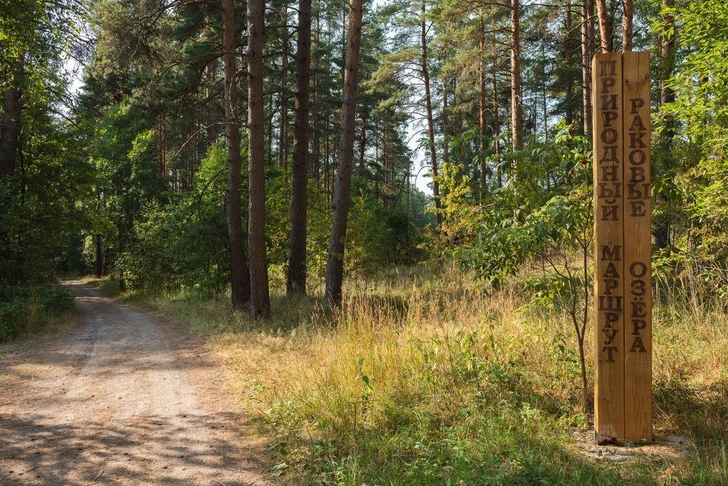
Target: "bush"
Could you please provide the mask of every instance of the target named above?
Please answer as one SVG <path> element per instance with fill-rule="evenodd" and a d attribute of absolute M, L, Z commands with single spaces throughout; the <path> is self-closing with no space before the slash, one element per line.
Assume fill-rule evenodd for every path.
<path fill-rule="evenodd" d="M 57 284 L 5 286 L 0 287 L 0 342 L 8 341 L 29 333 L 42 329 L 50 316 L 70 310 L 72 306 L 74 295 L 67 289 Z"/>

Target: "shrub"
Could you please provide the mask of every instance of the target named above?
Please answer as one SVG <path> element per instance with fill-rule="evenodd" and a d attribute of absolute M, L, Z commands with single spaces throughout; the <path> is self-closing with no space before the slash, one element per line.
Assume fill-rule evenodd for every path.
<path fill-rule="evenodd" d="M 71 309 L 74 296 L 69 290 L 59 284 L 46 284 L 42 285 L 30 285 L 4 286 L 0 287 L 0 342 L 11 340 L 26 334 L 40 330 L 44 327 L 49 317 Z"/>

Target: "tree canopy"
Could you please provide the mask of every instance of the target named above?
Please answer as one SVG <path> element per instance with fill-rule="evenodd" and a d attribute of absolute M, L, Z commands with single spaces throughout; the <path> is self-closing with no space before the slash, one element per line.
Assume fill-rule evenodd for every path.
<path fill-rule="evenodd" d="M 331 243 L 344 243 L 343 266 L 348 275 L 366 274 L 391 264 L 409 264 L 429 258 L 452 258 L 476 272 L 487 286 L 518 270 L 523 261 L 577 250 L 588 236 L 579 225 L 590 206 L 590 58 L 600 48 L 647 50 L 652 53 L 654 157 L 656 271 L 694 269 L 721 290 L 726 288 L 728 209 L 726 169 L 728 9 L 723 1 L 640 0 L 624 10 L 616 0 L 578 3 L 568 0 L 469 3 L 458 0 L 364 2 L 358 94 L 353 115 L 352 184 L 342 197 L 352 200 L 346 236 L 331 238 L 341 141 L 349 6 L 320 0 L 310 3 L 276 2 L 263 4 L 261 65 L 253 64 L 252 34 L 258 33 L 245 1 L 59 1 L 3 2 L 0 23 L 0 72 L 3 94 L 0 157 L 1 286 L 52 280 L 60 271 L 111 273 L 127 286 L 161 290 L 183 289 L 210 295 L 225 295 L 238 268 L 246 279 L 254 275 L 249 293 L 287 278 L 294 295 L 318 289 Z M 229 179 L 228 160 L 239 160 L 242 177 Z M 239 235 L 229 230 L 237 218 L 242 222 Z M 239 204 L 230 198 L 239 189 Z"/>

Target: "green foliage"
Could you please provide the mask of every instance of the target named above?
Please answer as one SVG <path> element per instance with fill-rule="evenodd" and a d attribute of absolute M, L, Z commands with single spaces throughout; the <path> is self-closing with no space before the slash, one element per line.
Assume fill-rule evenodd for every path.
<path fill-rule="evenodd" d="M 133 288 L 142 288 L 154 291 L 169 291 L 181 289 L 214 295 L 218 294 L 226 287 L 228 275 L 228 256 L 226 250 L 226 222 L 224 213 L 218 205 L 194 208 L 192 198 L 179 198 L 178 205 L 151 206 L 142 213 L 142 220 L 135 226 L 131 246 L 117 264 L 123 268 L 128 284 Z"/>
<path fill-rule="evenodd" d="M 0 342 L 11 340 L 23 335 L 40 330 L 49 316 L 69 311 L 72 307 L 74 296 L 68 289 L 56 284 L 46 284 L 44 285 L 18 285 L 10 286 L 4 285 L 0 286 Z"/>
<path fill-rule="evenodd" d="M 90 225 L 90 219 L 76 202 L 88 194 L 92 180 L 90 168 L 83 160 L 77 148 L 78 136 L 73 130 L 47 118 L 28 119 L 27 128 L 31 131 L 26 140 L 24 150 L 29 151 L 24 157 L 22 171 L 0 180 L 0 200 L 4 208 L 0 213 L 0 226 L 5 232 L 0 245 L 0 285 L 5 285 L 26 282 L 46 282 L 54 280 L 56 267 L 65 257 L 71 235 Z"/>
<path fill-rule="evenodd" d="M 680 120 L 686 122 L 681 128 L 689 139 L 705 148 L 724 146 L 728 124 L 728 73 L 725 69 L 728 65 L 725 53 L 728 48 L 728 6 L 720 0 L 708 0 L 701 2 L 678 3 L 677 7 L 663 9 L 662 14 L 673 14 L 679 27 L 679 39 L 685 50 L 674 80 L 671 84 L 676 92 L 676 102 L 666 108 Z M 674 33 L 664 31 L 664 35 L 674 35 Z"/>
<path fill-rule="evenodd" d="M 327 252 L 331 225 L 332 213 L 328 197 L 314 182 L 310 180 L 308 190 L 308 209 L 307 216 L 308 220 L 307 233 L 307 266 L 308 276 L 321 280 L 324 278 L 327 261 Z"/>
<path fill-rule="evenodd" d="M 442 231 L 453 256 L 466 267 L 475 269 L 478 275 L 496 286 L 506 276 L 515 274 L 526 261 L 536 258 L 549 260 L 553 256 L 563 257 L 590 246 L 592 228 L 591 173 L 584 137 L 570 135 L 571 128 L 562 123 L 553 143 L 534 144 L 522 152 L 514 154 L 509 182 L 504 188 L 497 188 L 481 202 L 476 200 L 466 178 L 457 166 L 445 166 L 440 181 L 443 191 L 444 221 Z"/>
<path fill-rule="evenodd" d="M 62 260 L 70 234 L 87 224 L 87 218 L 76 204 L 89 190 L 90 170 L 84 160 L 82 136 L 78 128 L 64 119 L 64 98 L 67 82 L 62 66 L 64 54 L 72 42 L 69 34 L 74 32 L 78 5 L 70 2 L 44 2 L 33 0 L 23 0 L 15 2 L 0 1 L 0 76 L 3 153 L 5 158 L 8 129 L 11 124 L 20 129 L 12 164 L 14 173 L 2 176 L 0 183 L 0 227 L 4 231 L 0 243 L 0 286 L 53 281 L 56 263 Z M 12 120 L 8 112 L 9 89 L 17 89 L 20 98 L 18 119 Z"/>
<path fill-rule="evenodd" d="M 573 128 L 561 122 L 557 128 L 553 143 L 533 143 L 524 150 L 510 155 L 512 162 L 508 172 L 509 180 L 506 186 L 493 190 L 491 194 L 481 194 L 476 202 L 466 177 L 458 167 L 445 166 L 440 180 L 444 195 L 444 220 L 442 231 L 449 253 L 465 268 L 474 270 L 476 276 L 497 290 L 509 276 L 530 271 L 532 276 L 524 282 L 535 297 L 529 306 L 554 306 L 568 315 L 574 327 L 581 370 L 584 409 L 589 411 L 591 399 L 588 389 L 585 347 L 586 328 L 589 316 L 591 277 L 589 268 L 592 249 L 593 219 L 592 185 L 587 143 L 584 137 L 573 135 Z"/>
<path fill-rule="evenodd" d="M 362 188 L 353 195 L 347 232 L 346 257 L 345 261 L 347 272 L 369 276 L 389 265 L 411 264 L 422 260 L 424 255 L 419 246 L 422 241 L 421 231 L 407 214 L 400 211 L 391 211 L 384 208 L 379 200 L 365 193 Z"/>
<path fill-rule="evenodd" d="M 223 206 L 225 191 L 225 171 L 227 156 L 223 144 L 219 143 L 212 146 L 196 177 L 193 191 L 174 195 L 169 204 L 153 202 L 145 206 L 134 226 L 129 248 L 121 256 L 117 264 L 123 270 L 129 285 L 133 288 L 155 291 L 172 291 L 183 290 L 210 295 L 217 295 L 226 288 L 229 272 L 226 217 Z"/>
<path fill-rule="evenodd" d="M 728 166 L 726 150 L 728 138 L 728 61 L 725 54 L 728 47 L 728 6 L 719 0 L 709 0 L 704 2 L 676 2 L 675 7 L 662 7 L 661 15 L 674 16 L 677 29 L 677 48 L 674 78 L 665 82 L 675 93 L 676 101 L 662 105 L 656 125 L 657 171 L 653 177 L 656 196 L 655 220 L 670 222 L 670 246 L 659 255 L 655 266 L 658 277 L 670 286 L 683 286 L 681 282 L 701 282 L 700 288 L 706 292 L 700 299 L 711 300 L 713 295 L 726 295 L 725 273 L 728 266 L 728 178 Z M 655 25 L 656 31 L 666 38 L 675 38 L 674 26 L 669 24 Z M 662 146 L 667 138 L 670 142 L 667 153 Z"/>

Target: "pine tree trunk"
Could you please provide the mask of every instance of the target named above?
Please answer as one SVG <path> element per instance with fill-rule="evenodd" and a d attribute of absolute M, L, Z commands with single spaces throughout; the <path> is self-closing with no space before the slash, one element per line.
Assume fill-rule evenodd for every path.
<path fill-rule="evenodd" d="M 675 64 L 675 42 L 676 36 L 675 18 L 668 14 L 662 19 L 665 26 L 664 30 L 668 32 L 672 31 L 673 35 L 664 37 L 661 41 L 660 97 L 661 108 L 668 103 L 673 103 L 676 99 L 674 90 L 670 87 L 668 82 L 674 74 Z M 676 133 L 676 122 L 674 116 L 667 114 L 664 118 L 664 128 L 661 139 L 661 160 L 663 173 L 669 173 L 672 166 L 672 152 L 674 140 Z M 670 211 L 662 211 L 662 217 L 656 219 L 654 224 L 655 244 L 656 249 L 665 249 L 669 247 L 670 219 Z M 655 195 L 656 202 L 664 204 L 667 200 L 667 196 L 656 190 Z M 663 8 L 668 9 L 674 7 L 674 0 L 662 0 Z"/>
<path fill-rule="evenodd" d="M 628 52 L 632 51 L 633 43 L 633 15 L 634 7 L 633 0 L 623 0 L 624 10 L 622 20 L 622 48 L 623 52 Z"/>
<path fill-rule="evenodd" d="M 242 222 L 241 182 L 240 131 L 239 118 L 237 112 L 237 95 L 235 35 L 234 0 L 224 0 L 224 66 L 225 87 L 224 91 L 225 105 L 227 153 L 227 166 L 228 172 L 226 201 L 228 232 L 229 236 L 231 264 L 231 298 L 232 308 L 235 313 L 243 312 L 250 298 L 250 290 L 249 271 L 245 254 L 245 241 Z"/>
<path fill-rule="evenodd" d="M 596 0 L 599 29 L 601 48 L 602 52 L 614 52 L 614 45 L 611 27 L 609 20 L 609 13 L 608 13 L 606 0 Z"/>
<path fill-rule="evenodd" d="M 498 94 L 497 71 L 497 64 L 494 59 L 492 66 L 492 94 L 493 116 L 494 114 L 493 123 L 494 151 L 496 155 L 500 155 L 501 151 L 500 140 L 500 126 L 499 107 Z M 499 159 L 497 170 L 497 183 L 499 188 L 503 188 L 503 169 Z"/>
<path fill-rule="evenodd" d="M 356 98 L 358 83 L 358 73 L 360 54 L 362 19 L 362 0 L 351 0 L 348 24 L 348 37 L 344 81 L 342 115 L 342 127 L 338 169 L 336 179 L 332 228 L 327 257 L 326 280 L 326 299 L 332 306 L 341 304 L 342 294 L 344 255 L 344 242 L 346 234 L 350 201 L 350 190 L 353 160 L 353 150 L 355 131 Z"/>
<path fill-rule="evenodd" d="M 565 3 L 565 35 L 564 39 L 565 49 L 565 61 L 567 66 L 573 66 L 575 49 L 572 4 L 570 0 Z M 567 100 L 565 112 L 565 118 L 567 125 L 572 125 L 575 120 L 574 105 L 572 101 L 574 98 L 574 79 L 570 74 L 566 80 L 566 94 Z M 544 77 L 544 83 L 546 78 Z M 545 89 L 544 94 L 545 97 Z"/>
<path fill-rule="evenodd" d="M 206 83 L 206 116 L 205 125 L 206 147 L 209 149 L 212 145 L 215 139 L 215 132 L 213 128 L 213 124 L 216 117 L 216 111 L 214 91 L 213 89 L 215 81 L 215 64 L 212 62 L 206 66 L 204 71 Z"/>
<path fill-rule="evenodd" d="M 287 295 L 305 295 L 307 271 L 306 262 L 307 214 L 308 195 L 307 190 L 309 153 L 308 149 L 309 133 L 309 115 L 311 28 L 311 0 L 299 0 L 298 31 L 296 66 L 296 90 L 292 172 L 291 211 L 291 228 L 289 238 L 289 246 L 290 254 L 287 275 Z"/>
<path fill-rule="evenodd" d="M 288 42 L 284 42 L 283 45 L 281 77 L 281 98 L 280 115 L 279 138 L 278 156 L 279 160 L 279 165 L 282 169 L 287 170 L 288 160 L 288 95 L 287 91 L 288 87 L 289 54 L 288 49 Z M 283 19 L 287 19 L 287 6 L 283 4 Z"/>
<path fill-rule="evenodd" d="M 479 183 L 480 189 L 479 200 L 482 201 L 486 188 L 486 165 L 483 153 L 486 148 L 485 142 L 486 126 L 486 86 L 485 51 L 485 27 L 484 16 L 480 11 L 479 18 L 479 132 L 480 138 L 478 148 L 480 152 L 479 159 Z"/>
<path fill-rule="evenodd" d="M 583 115 L 583 132 L 587 137 L 591 137 L 592 115 L 591 88 L 592 80 L 591 63 L 591 59 L 593 55 L 594 37 L 594 5 L 593 0 L 583 0 L 582 9 L 581 42 L 582 66 L 582 93 Z"/>
<path fill-rule="evenodd" d="M 366 174 L 366 169 L 365 158 L 367 139 L 367 131 L 368 113 L 365 108 L 361 114 L 361 130 L 359 140 L 359 148 L 358 173 L 360 177 L 364 178 Z"/>
<path fill-rule="evenodd" d="M 438 166 L 436 152 L 435 141 L 434 120 L 432 102 L 431 87 L 429 71 L 429 63 L 427 37 L 426 12 L 426 6 L 423 0 L 421 14 L 421 47 L 422 51 L 421 64 L 425 94 L 426 112 L 428 135 L 430 163 L 433 181 L 433 195 L 436 214 L 435 213 L 436 223 L 435 231 L 439 231 L 442 223 L 441 204 L 438 177 Z"/>
<path fill-rule="evenodd" d="M 266 258 L 265 237 L 265 196 L 264 159 L 264 132 L 263 121 L 264 117 L 263 68 L 263 35 L 265 0 L 248 0 L 247 5 L 248 27 L 248 109 L 249 155 L 248 168 L 249 190 L 248 242 L 251 300 L 251 319 L 267 319 L 270 314 L 269 284 Z"/>
<path fill-rule="evenodd" d="M 95 250 L 94 273 L 96 278 L 101 278 L 103 275 L 103 259 L 104 257 L 102 249 L 102 237 L 100 234 L 96 234 L 94 238 L 95 240 Z"/>
<path fill-rule="evenodd" d="M 22 59 L 16 62 L 14 67 L 11 71 L 10 78 L 7 82 L 8 87 L 4 94 L 4 107 L 0 129 L 0 178 L 13 174 L 15 170 L 15 163 L 19 146 L 20 134 L 20 122 L 22 107 L 20 80 L 24 74 L 24 63 Z"/>
<path fill-rule="evenodd" d="M 523 133 L 521 89 L 521 76 L 520 57 L 521 53 L 520 32 L 520 0 L 511 0 L 511 107 L 512 151 L 521 150 L 523 147 Z"/>
<path fill-rule="evenodd" d="M 443 163 L 445 164 L 449 163 L 449 102 L 448 98 L 449 94 L 448 87 L 449 80 L 445 79 L 443 82 L 443 105 L 442 122 L 443 144 Z"/>

